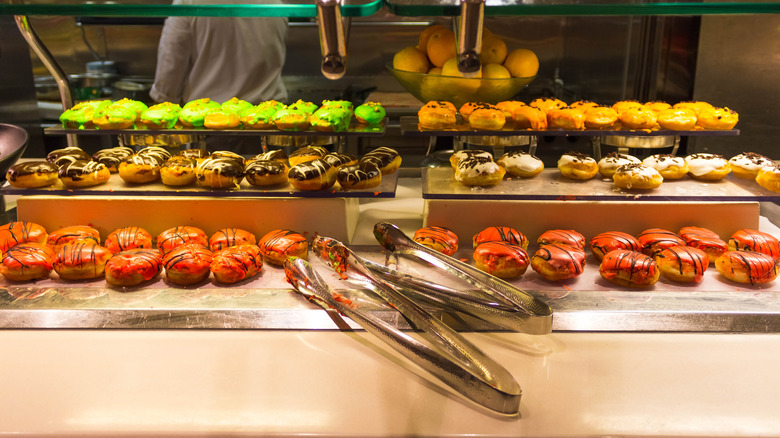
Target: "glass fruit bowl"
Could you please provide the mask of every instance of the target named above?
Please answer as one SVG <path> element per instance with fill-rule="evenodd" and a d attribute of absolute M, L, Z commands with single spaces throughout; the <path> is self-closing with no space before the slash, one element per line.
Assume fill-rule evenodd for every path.
<path fill-rule="evenodd" d="M 494 104 L 503 101 L 509 100 L 534 80 L 536 76 L 520 78 L 466 78 L 425 74 L 394 69 L 391 62 L 385 66 L 404 88 L 423 103 L 436 100 L 452 102 L 458 108 L 466 102 L 485 102 Z"/>

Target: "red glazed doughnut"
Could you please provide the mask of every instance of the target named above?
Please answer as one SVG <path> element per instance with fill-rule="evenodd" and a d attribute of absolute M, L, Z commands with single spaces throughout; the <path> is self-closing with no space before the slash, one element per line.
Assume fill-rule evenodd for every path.
<path fill-rule="evenodd" d="M 563 244 L 584 250 L 585 246 L 585 239 L 583 235 L 574 230 L 569 230 L 556 229 L 552 230 L 545 231 L 537 240 L 537 243 L 541 245 L 552 244 Z"/>
<path fill-rule="evenodd" d="M 247 244 L 252 245 L 256 245 L 256 237 L 251 233 L 245 230 L 236 228 L 225 228 L 217 231 L 213 234 L 209 240 L 209 248 L 214 252 L 230 247 Z"/>
<path fill-rule="evenodd" d="M 67 280 L 74 280 L 91 279 L 103 277 L 106 263 L 111 258 L 112 254 L 108 249 L 92 242 L 80 242 L 62 246 L 55 257 L 53 264 L 54 269 L 61 278 Z"/>
<path fill-rule="evenodd" d="M 728 248 L 730 251 L 739 250 L 751 251 L 765 254 L 771 256 L 776 263 L 780 257 L 780 244 L 774 236 L 760 231 L 747 229 L 743 229 L 734 233 L 731 237 L 728 243 Z"/>
<path fill-rule="evenodd" d="M 510 227 L 505 227 L 493 226 L 485 229 L 476 234 L 473 238 L 473 247 L 476 248 L 480 243 L 494 241 L 502 241 L 520 246 L 524 249 L 526 249 L 528 245 L 528 239 L 524 234 Z"/>
<path fill-rule="evenodd" d="M 167 280 L 173 283 L 181 285 L 188 285 L 197 283 L 206 279 L 210 273 L 210 268 L 213 258 L 213 254 L 203 245 L 196 243 L 186 243 L 173 249 L 164 256 L 162 261 L 164 266 Z"/>
<path fill-rule="evenodd" d="M 235 283 L 242 280 L 253 277 L 259 273 L 263 265 L 262 257 L 258 246 L 253 244 L 244 244 L 226 248 L 219 251 L 214 254 L 210 269 L 217 281 L 223 283 Z"/>
<path fill-rule="evenodd" d="M 164 255 L 181 245 L 193 243 L 208 247 L 208 238 L 205 232 L 199 228 L 190 226 L 178 226 L 164 231 L 158 235 L 156 241 L 157 247 Z"/>
<path fill-rule="evenodd" d="M 709 257 L 703 250 L 688 246 L 674 246 L 666 248 L 655 254 L 654 259 L 662 275 L 669 280 L 680 282 L 700 282 L 709 264 Z"/>
<path fill-rule="evenodd" d="M 265 261 L 281 266 L 290 257 L 298 257 L 306 259 L 308 255 L 308 242 L 303 235 L 291 230 L 285 229 L 270 231 L 260 239 L 258 245 Z"/>
<path fill-rule="evenodd" d="M 722 240 L 718 234 L 706 228 L 694 227 L 683 227 L 678 233 L 688 246 L 700 249 L 704 251 L 713 262 L 715 260 L 728 250 L 728 246 L 726 242 Z"/>
<path fill-rule="evenodd" d="M 45 244 L 47 239 L 47 232 L 42 226 L 31 222 L 15 221 L 4 225 L 0 226 L 0 251 L 3 253 L 13 246 L 21 243 L 32 242 L 41 244 Z"/>
<path fill-rule="evenodd" d="M 447 228 L 435 226 L 427 226 L 417 230 L 414 235 L 413 240 L 422 245 L 430 248 L 447 255 L 451 256 L 458 250 L 458 238 L 456 234 Z"/>
<path fill-rule="evenodd" d="M 47 239 L 47 245 L 51 247 L 56 253 L 63 245 L 72 243 L 83 242 L 91 242 L 96 244 L 100 244 L 100 236 L 99 231 L 89 226 L 76 225 L 62 228 L 51 233 Z"/>
<path fill-rule="evenodd" d="M 685 246 L 685 241 L 677 235 L 671 231 L 658 228 L 653 228 L 642 231 L 637 237 L 637 238 L 640 243 L 643 253 L 652 257 L 658 252 L 664 249 L 674 246 Z"/>
<path fill-rule="evenodd" d="M 599 234 L 592 238 L 589 245 L 593 254 L 598 260 L 602 260 L 606 254 L 614 250 L 620 249 L 625 250 L 638 251 L 641 249 L 641 245 L 635 237 L 623 232 L 615 231 L 610 231 Z"/>
<path fill-rule="evenodd" d="M 599 269 L 600 275 L 605 279 L 618 285 L 636 288 L 640 288 L 652 286 L 658 280 L 660 273 L 655 262 L 652 258 L 637 251 L 619 250 L 615 250 L 606 254 L 603 259 Z"/>
<path fill-rule="evenodd" d="M 543 278 L 549 281 L 558 281 L 573 278 L 579 276 L 583 272 L 585 264 L 585 254 L 582 249 L 563 244 L 549 244 L 547 245 L 542 245 L 531 258 L 531 267 L 535 271 Z"/>
<path fill-rule="evenodd" d="M 768 283 L 774 280 L 778 274 L 778 269 L 773 258 L 763 253 L 746 251 L 727 251 L 715 261 L 715 265 L 718 272 L 730 280 L 740 283 L 751 284 L 757 284 Z"/>
<path fill-rule="evenodd" d="M 2 260 L 0 264 L 0 272 L 7 279 L 13 281 L 26 281 L 43 278 L 47 277 L 53 268 L 53 262 L 55 255 L 51 248 L 43 244 L 32 242 L 27 242 L 13 246 L 3 253 Z"/>
<path fill-rule="evenodd" d="M 105 268 L 105 278 L 108 283 L 112 285 L 125 287 L 130 286 L 134 286 L 154 278 L 161 272 L 162 262 L 162 255 L 158 249 L 138 248 L 140 249 L 132 249 L 115 254 L 108 261 Z"/>
<path fill-rule="evenodd" d="M 108 235 L 104 244 L 107 249 L 115 254 L 126 250 L 138 248 L 153 248 L 151 234 L 143 228 L 130 226 L 117 229 Z"/>
<path fill-rule="evenodd" d="M 519 277 L 525 273 L 529 264 L 529 257 L 527 253 L 521 246 L 502 241 L 491 241 L 482 243 L 476 246 L 473 255 L 475 262 L 477 268 L 488 273 L 500 278 L 509 279 Z"/>

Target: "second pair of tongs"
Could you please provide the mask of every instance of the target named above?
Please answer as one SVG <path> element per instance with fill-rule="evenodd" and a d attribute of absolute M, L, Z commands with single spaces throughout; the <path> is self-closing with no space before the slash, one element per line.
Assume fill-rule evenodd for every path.
<path fill-rule="evenodd" d="M 370 268 L 389 281 L 406 287 L 408 291 L 435 303 L 476 317 L 514 331 L 532 334 L 549 334 L 552 328 L 552 310 L 546 303 L 506 282 L 457 259 L 448 256 L 419 244 L 407 236 L 393 224 L 381 222 L 375 225 L 374 230 L 375 237 L 385 249 L 396 255 L 410 255 L 422 260 L 467 282 L 478 289 L 474 291 L 462 291 L 433 284 L 425 280 L 403 274 L 378 264 L 369 264 Z"/>
<path fill-rule="evenodd" d="M 364 311 L 343 299 L 331 289 L 307 261 L 299 258 L 291 258 L 285 262 L 285 274 L 295 290 L 307 297 L 332 308 L 350 318 L 366 330 L 379 338 L 411 361 L 424 369 L 467 398 L 485 407 L 503 414 L 516 415 L 519 411 L 521 392 L 519 385 L 508 371 L 451 328 L 431 315 L 418 305 L 377 278 L 350 249 L 338 242 L 329 239 L 327 258 L 342 278 L 354 280 L 363 284 L 396 309 L 414 326 L 421 331 L 428 344 L 394 327 L 370 312 Z"/>

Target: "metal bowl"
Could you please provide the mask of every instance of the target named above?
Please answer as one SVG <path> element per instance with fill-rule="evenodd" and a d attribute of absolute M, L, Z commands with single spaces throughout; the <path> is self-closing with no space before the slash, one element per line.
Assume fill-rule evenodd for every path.
<path fill-rule="evenodd" d="M 29 142 L 29 134 L 23 128 L 13 125 L 0 123 L 0 180 L 5 182 L 5 175 L 9 168 L 18 160 L 25 150 Z"/>
<path fill-rule="evenodd" d="M 502 101 L 509 100 L 516 95 L 535 79 L 535 76 L 523 78 L 466 78 L 425 74 L 394 69 L 391 62 L 385 66 L 404 88 L 422 102 L 426 102 L 439 100 L 452 102 L 457 108 L 467 102 L 485 102 L 494 104 Z"/>

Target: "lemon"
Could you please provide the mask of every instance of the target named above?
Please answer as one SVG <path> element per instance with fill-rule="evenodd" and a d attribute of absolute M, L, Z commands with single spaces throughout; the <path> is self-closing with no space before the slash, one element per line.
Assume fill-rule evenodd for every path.
<path fill-rule="evenodd" d="M 429 75 L 441 75 L 442 73 L 442 68 L 438 67 L 431 68 L 428 72 Z"/>
<path fill-rule="evenodd" d="M 513 50 L 508 54 L 503 64 L 508 70 L 513 77 L 531 77 L 537 74 L 539 67 L 539 61 L 535 53 L 528 49 L 521 49 L 523 48 Z"/>
<path fill-rule="evenodd" d="M 502 65 L 497 63 L 487 64 L 482 66 L 482 78 L 511 78 L 511 75 L 508 69 Z"/>
<path fill-rule="evenodd" d="M 441 76 L 465 77 L 458 69 L 457 57 L 455 56 L 446 61 L 442 67 Z M 482 77 L 482 69 L 476 73 L 476 76 L 470 76 L 473 77 L 478 78 Z"/>
<path fill-rule="evenodd" d="M 393 58 L 393 68 L 398 70 L 422 73 L 426 73 L 428 70 L 428 60 L 425 54 L 414 46 L 408 46 L 395 54 Z"/>

